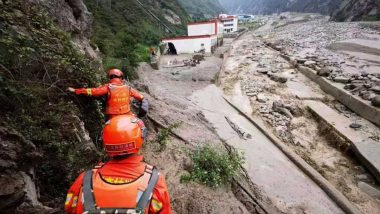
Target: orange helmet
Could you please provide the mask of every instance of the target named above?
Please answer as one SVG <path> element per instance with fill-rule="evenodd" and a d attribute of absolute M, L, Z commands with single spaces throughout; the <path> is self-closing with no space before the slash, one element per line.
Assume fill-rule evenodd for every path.
<path fill-rule="evenodd" d="M 106 151 L 109 156 L 112 157 L 121 155 L 137 153 L 142 146 L 146 129 L 143 122 L 139 119 L 133 115 L 119 115 L 114 117 L 113 117 L 108 121 L 103 129 L 103 144 Z"/>
<path fill-rule="evenodd" d="M 121 70 L 117 69 L 110 69 L 108 72 L 109 79 L 110 78 L 116 78 L 114 77 L 119 78 L 123 78 L 123 72 Z"/>

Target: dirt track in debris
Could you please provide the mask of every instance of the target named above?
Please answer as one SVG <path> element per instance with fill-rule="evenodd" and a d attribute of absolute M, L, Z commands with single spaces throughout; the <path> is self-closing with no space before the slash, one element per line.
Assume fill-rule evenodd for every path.
<path fill-rule="evenodd" d="M 185 142 L 173 137 L 171 139 L 165 150 L 160 153 L 158 144 L 154 142 L 155 132 L 149 132 L 148 142 L 145 147 L 143 152 L 147 162 L 156 164 L 165 176 L 167 181 L 171 198 L 174 213 L 256 213 L 255 205 L 245 198 L 246 194 L 235 188 L 233 192 L 231 187 L 224 187 L 217 189 L 213 189 L 194 183 L 184 184 L 180 182 L 180 176 L 186 174 L 186 170 L 190 165 L 189 151 L 199 145 L 206 144 L 223 147 L 223 144 L 215 134 L 198 110 L 197 111 L 187 97 L 191 95 L 194 91 L 201 89 L 210 84 L 214 80 L 215 74 L 219 71 L 222 60 L 221 58 L 213 56 L 202 62 L 202 65 L 195 67 L 185 67 L 169 69 L 156 70 L 152 70 L 150 66 L 145 64 L 140 67 L 139 71 L 140 79 L 136 86 L 145 91 L 145 95 L 150 101 L 150 117 L 153 119 L 166 126 L 176 123 L 181 123 L 180 127 L 174 131 L 180 136 L 188 142 Z M 157 131 L 159 127 L 151 120 L 147 120 L 146 123 L 153 130 Z"/>

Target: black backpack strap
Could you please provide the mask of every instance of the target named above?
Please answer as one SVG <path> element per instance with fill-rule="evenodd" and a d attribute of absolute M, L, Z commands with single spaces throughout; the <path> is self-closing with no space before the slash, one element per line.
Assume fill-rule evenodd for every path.
<path fill-rule="evenodd" d="M 87 170 L 89 171 L 86 171 L 84 176 L 82 186 L 83 198 L 84 212 L 89 212 L 94 211 L 96 206 L 94 197 L 93 193 L 92 180 L 93 171 L 91 170 Z"/>
<path fill-rule="evenodd" d="M 159 173 L 157 169 L 154 167 L 152 171 L 152 174 L 147 187 L 145 191 L 143 193 L 138 202 L 137 207 L 138 209 L 145 210 L 152 197 L 154 189 L 157 183 L 159 177 Z"/>

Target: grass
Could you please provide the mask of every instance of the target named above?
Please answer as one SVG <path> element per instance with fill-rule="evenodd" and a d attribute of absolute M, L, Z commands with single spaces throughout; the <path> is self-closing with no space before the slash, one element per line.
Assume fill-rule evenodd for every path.
<path fill-rule="evenodd" d="M 183 175 L 181 178 L 181 182 L 185 182 L 194 181 L 207 186 L 214 188 L 224 185 L 230 184 L 234 176 L 240 171 L 240 167 L 244 162 L 245 160 L 242 154 L 235 151 L 227 152 L 224 148 L 220 147 L 213 147 L 209 145 L 205 145 L 199 147 L 194 150 L 190 156 L 192 160 L 193 164 L 192 168 L 188 175 Z"/>

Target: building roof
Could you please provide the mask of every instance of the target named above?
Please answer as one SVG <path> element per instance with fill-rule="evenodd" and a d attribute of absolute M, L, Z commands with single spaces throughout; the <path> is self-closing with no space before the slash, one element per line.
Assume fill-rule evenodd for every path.
<path fill-rule="evenodd" d="M 213 36 L 216 36 L 214 35 L 202 35 L 198 36 L 181 36 L 175 37 L 165 38 L 161 39 L 161 41 L 170 40 L 181 40 L 194 39 L 205 38 L 209 38 Z"/>
<path fill-rule="evenodd" d="M 215 24 L 213 23 L 218 22 L 221 20 L 217 19 L 211 19 L 207 21 L 195 22 L 190 22 L 186 25 L 195 25 L 210 24 Z"/>

